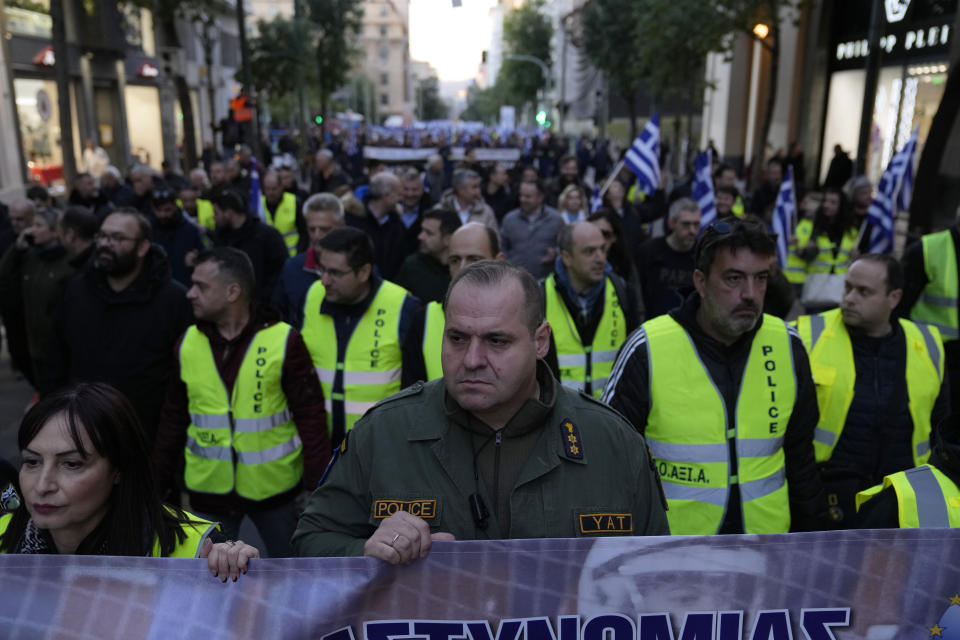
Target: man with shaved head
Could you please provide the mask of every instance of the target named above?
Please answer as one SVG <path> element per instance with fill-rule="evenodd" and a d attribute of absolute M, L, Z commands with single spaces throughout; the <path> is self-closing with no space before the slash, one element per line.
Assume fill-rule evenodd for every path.
<path fill-rule="evenodd" d="M 444 328 L 444 312 L 441 302 L 430 302 L 414 317 L 411 335 L 404 348 L 402 383 L 403 388 L 420 380 L 427 381 L 442 377 L 440 350 Z M 499 236 L 495 230 L 481 222 L 469 222 L 450 234 L 447 261 L 451 278 L 455 278 L 460 271 L 472 264 L 484 260 L 504 260 L 504 254 L 500 251 Z"/>
<path fill-rule="evenodd" d="M 618 351 L 628 335 L 639 325 L 635 295 L 622 278 L 614 273 L 607 262 L 604 238 L 599 229 L 588 221 L 563 226 L 556 241 L 560 252 L 555 261 L 553 271 L 542 283 L 546 307 L 546 317 L 552 328 L 550 348 L 546 361 L 562 384 L 600 398 Z"/>

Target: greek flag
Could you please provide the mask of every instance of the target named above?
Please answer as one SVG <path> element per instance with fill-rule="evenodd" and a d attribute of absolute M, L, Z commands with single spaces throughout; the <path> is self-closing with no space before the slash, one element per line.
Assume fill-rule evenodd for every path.
<path fill-rule="evenodd" d="M 633 143 L 627 152 L 624 159 L 625 164 L 638 176 L 641 190 L 648 195 L 652 194 L 659 186 L 660 177 L 659 154 L 659 113 L 654 113 L 641 133 Z"/>
<path fill-rule="evenodd" d="M 600 193 L 600 187 L 596 186 L 593 190 L 589 203 L 589 211 L 591 214 L 601 209 L 603 205 L 602 201 L 602 197 Z"/>
<path fill-rule="evenodd" d="M 867 221 L 871 227 L 869 251 L 873 253 L 888 253 L 893 250 L 894 238 L 894 224 L 897 211 L 908 209 L 912 195 L 913 167 L 917 141 L 917 130 L 916 128 L 904 147 L 895 155 L 881 178 L 875 198 L 868 210 Z"/>
<path fill-rule="evenodd" d="M 697 154 L 695 160 L 695 172 L 692 187 L 692 198 L 697 202 L 701 212 L 701 229 L 705 228 L 715 220 L 717 215 L 712 177 L 712 151 L 708 149 Z"/>
<path fill-rule="evenodd" d="M 793 172 L 792 166 L 788 166 L 785 176 L 781 184 L 773 215 L 772 226 L 773 231 L 776 235 L 776 244 L 778 263 L 782 270 L 786 266 L 789 248 L 789 244 L 793 231 L 793 221 L 797 215 L 796 194 L 794 187 Z"/>
<path fill-rule="evenodd" d="M 251 157 L 251 183 L 249 197 L 250 209 L 256 216 L 265 221 L 264 213 L 261 207 L 261 195 L 260 180 L 257 165 L 257 161 L 255 157 Z"/>

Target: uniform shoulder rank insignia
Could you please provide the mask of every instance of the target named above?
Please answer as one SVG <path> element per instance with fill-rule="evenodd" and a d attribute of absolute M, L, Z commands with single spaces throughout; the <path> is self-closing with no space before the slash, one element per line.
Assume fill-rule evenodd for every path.
<path fill-rule="evenodd" d="M 561 423 L 561 434 L 565 452 L 568 458 L 577 460 L 581 460 L 584 458 L 582 441 L 578 427 L 569 419 L 565 418 Z"/>

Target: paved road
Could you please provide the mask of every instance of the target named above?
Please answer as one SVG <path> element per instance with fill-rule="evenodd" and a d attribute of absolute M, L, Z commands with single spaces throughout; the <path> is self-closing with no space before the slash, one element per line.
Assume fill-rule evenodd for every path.
<path fill-rule="evenodd" d="M 9 356 L 4 345 L 0 357 L 0 457 L 15 462 L 19 453 L 17 445 L 17 430 L 25 409 L 32 395 L 32 390 L 28 384 L 11 370 Z"/>

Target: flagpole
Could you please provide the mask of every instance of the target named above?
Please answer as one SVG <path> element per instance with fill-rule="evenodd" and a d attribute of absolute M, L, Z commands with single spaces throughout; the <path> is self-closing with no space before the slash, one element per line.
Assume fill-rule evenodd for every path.
<path fill-rule="evenodd" d="M 622 158 L 615 167 L 604 184 L 599 193 L 600 197 L 602 197 L 619 174 L 625 163 L 625 162 Z"/>
<path fill-rule="evenodd" d="M 868 225 L 868 220 L 865 218 L 862 223 L 859 230 L 857 239 L 855 245 L 856 249 L 860 247 Z"/>

